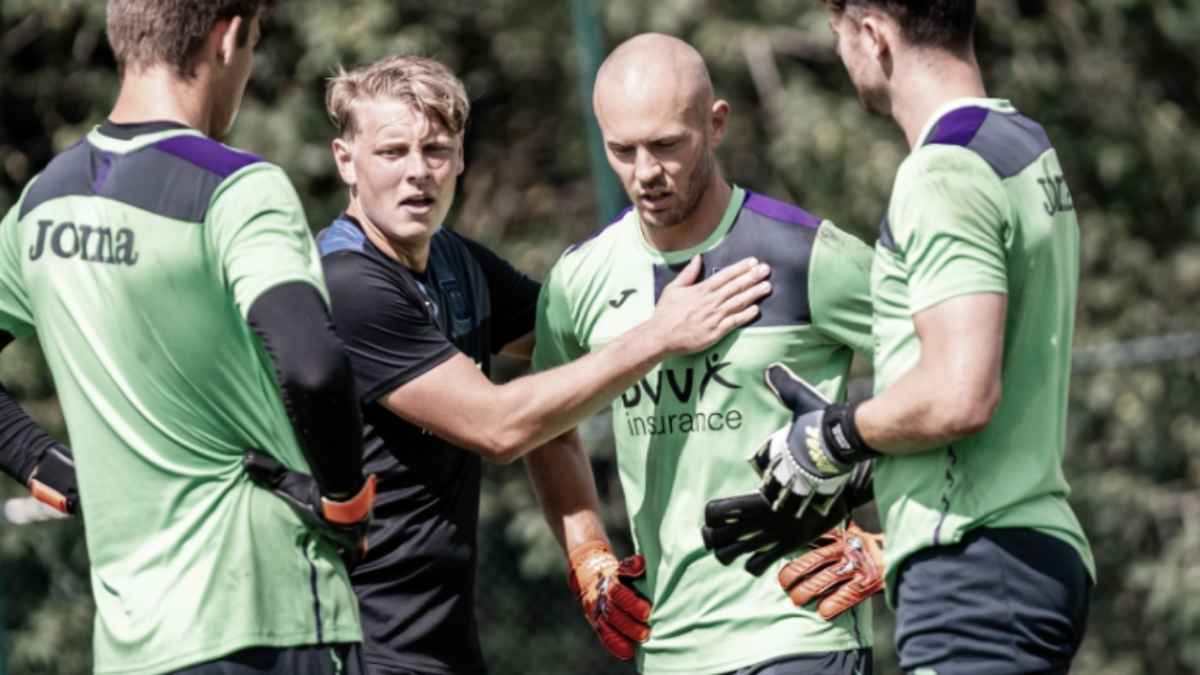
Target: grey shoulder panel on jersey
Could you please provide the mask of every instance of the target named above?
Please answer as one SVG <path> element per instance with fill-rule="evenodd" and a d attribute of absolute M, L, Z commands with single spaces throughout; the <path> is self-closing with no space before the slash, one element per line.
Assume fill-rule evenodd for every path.
<path fill-rule="evenodd" d="M 83 141 L 53 159 L 21 206 L 21 217 L 47 201 L 66 196 L 101 196 L 175 220 L 196 223 L 203 222 L 213 194 L 222 181 L 237 170 L 262 160 L 252 155 L 234 150 L 208 138 L 187 135 L 173 137 L 126 154 L 107 152 Z"/>
<path fill-rule="evenodd" d="M 941 118 L 925 144 L 958 145 L 974 152 L 987 162 L 1002 180 L 1015 175 L 1034 162 L 1052 146 L 1042 126 L 1018 112 L 1004 113 L 981 107 L 972 106 L 954 110 Z"/>
<path fill-rule="evenodd" d="M 748 327 L 768 327 L 806 325 L 812 321 L 808 290 L 811 253 L 821 220 L 796 206 L 747 191 L 746 200 L 725 238 L 715 247 L 702 255 L 702 278 L 708 278 L 720 270 L 751 255 L 771 266 L 772 293 L 759 304 L 760 314 Z M 656 302 L 664 288 L 687 263 L 676 265 L 655 265 L 654 272 Z"/>
<path fill-rule="evenodd" d="M 18 216 L 23 218 L 38 206 L 50 200 L 61 196 L 84 195 L 92 194 L 89 176 L 97 172 L 96 160 L 88 144 L 81 140 L 67 150 L 54 157 L 43 171 L 39 174 L 22 201 Z"/>

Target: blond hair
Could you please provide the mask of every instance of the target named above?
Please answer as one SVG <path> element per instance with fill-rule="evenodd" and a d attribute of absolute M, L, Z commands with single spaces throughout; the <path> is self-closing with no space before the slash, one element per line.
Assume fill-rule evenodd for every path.
<path fill-rule="evenodd" d="M 357 103 L 374 99 L 395 99 L 411 104 L 424 115 L 437 118 L 453 135 L 462 132 L 468 121 L 470 106 L 463 83 L 443 64 L 431 58 L 416 56 L 392 56 L 349 71 L 339 66 L 338 72 L 328 80 L 326 91 L 326 107 L 328 115 L 342 137 L 351 139 L 357 132 L 354 110 Z"/>

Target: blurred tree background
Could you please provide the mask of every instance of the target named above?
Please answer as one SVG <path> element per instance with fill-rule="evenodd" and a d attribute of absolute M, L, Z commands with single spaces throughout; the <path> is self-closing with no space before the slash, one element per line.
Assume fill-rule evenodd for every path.
<path fill-rule="evenodd" d="M 1067 467 L 1075 504 L 1097 553 L 1100 579 L 1076 672 L 1115 675 L 1200 673 L 1200 473 L 1200 362 L 1196 349 L 1200 300 L 1200 67 L 1200 3 L 1193 0 L 995 0 L 980 3 L 978 50 L 989 88 L 1044 124 L 1060 152 L 1081 221 L 1083 256 Z M 492 245 L 529 273 L 541 276 L 566 245 L 596 227 L 598 218 L 580 97 L 580 57 L 567 0 L 479 0 L 475 2 L 286 0 L 270 21 L 243 110 L 230 140 L 284 166 L 304 199 L 315 231 L 340 211 L 345 199 L 328 152 L 331 129 L 322 108 L 323 81 L 339 63 L 353 65 L 392 53 L 421 53 L 443 59 L 463 77 L 475 106 L 467 136 L 468 161 L 451 227 Z M 819 1 L 605 0 L 596 3 L 595 28 L 608 48 L 638 31 L 657 30 L 684 37 L 708 59 L 719 95 L 731 101 L 734 119 L 721 154 L 727 177 L 765 193 L 797 202 L 871 241 L 905 145 L 898 129 L 861 111 L 835 54 Z M 96 0 L 0 0 L 0 210 L 12 205 L 26 181 L 107 114 L 118 81 L 104 35 L 104 4 Z M 632 673 L 602 652 L 565 588 L 563 564 L 520 468 L 489 468 L 482 504 L 480 621 L 486 654 L 496 674 Z M 27 526 L 0 525 L 0 589 L 10 674 L 89 672 L 92 605 L 80 523 L 58 522 Z M 0 378 L 41 422 L 63 435 L 62 418 L 36 342 L 11 345 L 0 359 Z M 585 426 L 617 548 L 630 550 L 607 421 L 602 416 Z M 897 673 L 890 637 L 891 615 L 879 605 L 877 673 Z M 1133 343 L 1122 349 L 1104 345 L 1156 336 L 1175 339 Z M 23 494 L 11 481 L 3 481 L 0 496 Z"/>

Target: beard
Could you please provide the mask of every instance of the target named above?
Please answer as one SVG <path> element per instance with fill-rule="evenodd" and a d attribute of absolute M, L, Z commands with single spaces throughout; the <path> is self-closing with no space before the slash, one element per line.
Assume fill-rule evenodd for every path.
<path fill-rule="evenodd" d="M 667 228 L 675 226 L 685 221 L 694 214 L 707 188 L 714 170 L 715 159 L 710 150 L 705 150 L 702 156 L 693 168 L 687 179 L 686 190 L 680 196 L 679 200 L 674 207 L 655 215 L 651 221 L 639 210 L 640 221 L 651 228 Z M 635 196 L 630 194 L 630 199 L 637 203 Z"/>
<path fill-rule="evenodd" d="M 856 86 L 856 90 L 860 104 L 867 112 L 887 117 L 891 115 L 891 102 L 886 87 L 882 86 L 871 86 L 867 85 L 861 86 Z"/>

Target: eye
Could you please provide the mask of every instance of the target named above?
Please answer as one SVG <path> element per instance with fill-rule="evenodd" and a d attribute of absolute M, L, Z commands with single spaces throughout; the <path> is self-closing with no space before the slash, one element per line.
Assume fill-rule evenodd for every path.
<path fill-rule="evenodd" d="M 621 157 L 626 157 L 631 155 L 634 151 L 634 146 L 611 144 L 609 146 L 610 151 L 616 156 Z"/>
<path fill-rule="evenodd" d="M 680 142 L 678 139 L 664 139 L 653 142 L 652 146 L 657 150 L 668 151 L 678 146 Z"/>
<path fill-rule="evenodd" d="M 431 144 L 424 145 L 424 152 L 429 155 L 440 157 L 448 155 L 452 150 L 450 145 L 439 143 L 435 143 Z"/>

